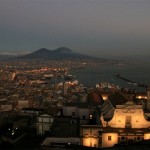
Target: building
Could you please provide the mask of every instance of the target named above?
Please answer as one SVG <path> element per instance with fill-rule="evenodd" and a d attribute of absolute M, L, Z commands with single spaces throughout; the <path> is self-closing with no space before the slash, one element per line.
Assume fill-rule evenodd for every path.
<path fill-rule="evenodd" d="M 62 138 L 71 137 L 79 137 L 80 133 L 80 123 L 79 125 L 80 121 L 79 118 L 73 118 L 69 116 L 58 116 L 54 118 L 54 121 L 52 127 L 52 131 L 51 135 L 54 137 L 64 137 Z"/>
<path fill-rule="evenodd" d="M 67 116 L 57 116 L 56 118 L 55 116 L 54 122 L 52 126 L 51 135 L 46 137 L 42 144 L 41 145 L 42 147 L 49 146 L 54 146 L 58 147 L 57 146 L 62 148 L 62 146 L 64 146 L 68 144 L 71 144 L 80 145 L 80 137 L 79 139 L 80 133 L 80 127 L 79 120 L 78 118 L 74 118 Z"/>
<path fill-rule="evenodd" d="M 132 102 L 128 102 L 123 105 L 117 105 L 115 111 L 114 110 L 114 115 L 113 117 L 108 123 L 103 120 L 103 118 L 101 118 L 103 126 L 104 127 L 109 126 L 115 128 L 146 128 L 150 127 L 150 122 L 146 120 L 144 116 L 144 112 L 142 108 L 142 105 L 136 105 Z"/>
<path fill-rule="evenodd" d="M 53 123 L 54 118 L 51 116 L 47 114 L 44 114 L 37 116 L 37 124 L 36 122 L 37 134 L 39 135 L 43 135 L 47 133 L 45 132 L 50 132 L 51 131 L 51 127 Z"/>
<path fill-rule="evenodd" d="M 29 107 L 29 101 L 27 100 L 18 100 L 18 109 L 27 108 Z"/>
<path fill-rule="evenodd" d="M 5 105 L 0 105 L 0 111 L 11 111 L 12 109 L 12 104 L 3 104 Z"/>
<path fill-rule="evenodd" d="M 108 100 L 103 100 L 102 96 L 98 93 L 94 92 L 94 94 L 92 93 L 87 101 L 82 102 L 78 101 L 71 103 L 65 103 L 62 109 L 62 115 L 60 118 L 58 117 L 53 125 L 53 136 L 49 137 L 45 141 L 44 145 L 50 145 L 55 143 L 60 138 L 60 144 L 64 140 L 66 144 L 69 139 L 74 137 L 81 140 L 78 144 L 84 147 L 99 148 L 106 148 L 113 147 L 116 145 L 124 145 L 135 144 L 140 142 L 144 140 L 150 140 L 150 123 L 148 120 L 148 114 L 144 112 L 142 104 L 137 104 L 130 100 L 125 96 L 119 93 L 111 95 Z M 69 131 L 78 131 L 77 127 L 77 119 L 79 119 L 80 134 L 78 135 L 73 134 L 74 132 Z M 116 101 L 112 100 L 116 99 Z"/>
<path fill-rule="evenodd" d="M 73 118 L 79 118 L 80 120 L 80 124 L 89 124 L 89 120 L 93 118 L 93 113 L 94 115 L 95 108 L 91 107 L 89 107 L 88 103 L 66 103 L 63 107 L 63 115 L 66 116 L 71 116 Z"/>
<path fill-rule="evenodd" d="M 107 147 L 112 147 L 117 144 L 124 144 L 135 143 L 143 140 L 147 140 L 150 139 L 150 122 L 146 120 L 144 116 L 144 112 L 142 108 L 142 105 L 136 105 L 132 102 L 128 102 L 123 105 L 117 105 L 112 118 L 110 121 L 106 121 L 103 119 L 103 115 L 102 114 L 100 120 L 101 118 L 102 125 L 94 125 L 96 126 L 90 125 L 82 125 L 81 128 L 81 134 L 80 132 L 81 140 L 81 145 L 85 146 L 102 148 Z"/>

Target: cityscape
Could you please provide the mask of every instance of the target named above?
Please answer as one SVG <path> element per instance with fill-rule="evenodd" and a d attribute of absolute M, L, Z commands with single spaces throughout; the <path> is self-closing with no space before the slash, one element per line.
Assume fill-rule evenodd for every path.
<path fill-rule="evenodd" d="M 104 150 L 120 150 L 124 149 L 133 150 L 150 150 L 150 60 L 150 43 L 149 39 L 150 35 L 150 23 L 149 19 L 150 9 L 150 0 L 12 0 L 0 0 L 0 101 L 0 150 Z"/>
<path fill-rule="evenodd" d="M 85 59 L 70 58 L 69 60 L 63 57 L 65 48 L 63 47 L 59 57 L 62 57 L 62 61 L 60 58 L 52 60 L 42 58 L 45 56 L 44 48 L 31 53 L 30 57 L 26 57 L 22 56 L 23 58 L 18 57 L 1 60 L 0 73 L 0 114 L 0 128 L 1 134 L 0 147 L 6 149 L 40 149 L 44 150 L 51 149 L 68 149 L 109 148 L 118 149 L 120 146 L 125 147 L 132 148 L 141 142 L 145 142 L 144 146 L 140 147 L 141 149 L 149 146 L 150 130 L 150 88 L 144 84 L 133 82 L 118 74 L 112 76 L 119 80 L 123 80 L 129 84 L 133 84 L 134 88 L 122 87 L 109 82 L 99 82 L 93 86 L 87 86 L 78 81 L 78 77 L 70 72 L 81 72 L 89 67 L 92 68 L 96 66 L 104 66 L 108 64 L 114 66 L 120 66 L 121 61 L 103 60 L 90 57 L 86 58 L 85 55 L 80 55 Z M 42 59 L 28 59 L 35 53 L 41 56 Z M 137 86 L 142 86 L 143 91 L 136 90 Z M 64 55 L 67 55 L 66 50 Z"/>

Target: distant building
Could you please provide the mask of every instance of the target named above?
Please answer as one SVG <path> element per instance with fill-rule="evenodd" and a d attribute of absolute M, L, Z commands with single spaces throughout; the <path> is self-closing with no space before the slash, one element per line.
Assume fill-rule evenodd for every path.
<path fill-rule="evenodd" d="M 21 109 L 21 111 L 22 112 L 26 114 L 32 114 L 39 115 L 43 113 L 44 109 L 36 108 L 25 108 Z"/>
<path fill-rule="evenodd" d="M 51 130 L 51 129 L 54 119 L 53 117 L 47 114 L 42 114 L 44 115 L 37 116 L 37 124 L 36 122 L 37 134 L 40 135 L 44 135 L 46 132 L 50 132 Z"/>
<path fill-rule="evenodd" d="M 67 95 L 68 85 L 67 81 L 66 83 L 65 81 L 63 84 L 63 94 L 66 95 Z"/>
<path fill-rule="evenodd" d="M 73 118 L 79 118 L 80 120 L 80 124 L 89 124 L 89 120 L 92 119 L 95 109 L 95 108 L 90 107 L 90 109 L 88 103 L 66 103 L 63 107 L 63 115 L 66 116 L 71 116 Z"/>
<path fill-rule="evenodd" d="M 27 108 L 29 107 L 29 101 L 27 100 L 18 100 L 18 109 Z"/>
<path fill-rule="evenodd" d="M 47 146 L 45 147 L 50 146 L 61 146 L 61 147 L 68 144 L 72 144 L 79 145 L 80 143 L 80 137 L 79 139 L 80 133 L 80 129 L 79 118 L 74 118 L 67 116 L 69 117 L 63 116 L 57 116 L 56 118 L 55 116 L 54 122 L 52 126 L 51 135 L 46 137 L 42 144 L 41 145 L 42 147 Z"/>
<path fill-rule="evenodd" d="M 64 149 L 64 150 L 67 148 L 65 148 L 68 144 L 68 146 L 72 144 L 75 145 L 80 145 L 80 138 L 78 137 L 64 137 L 66 138 L 58 137 L 48 137 L 42 142 L 41 147 L 42 150 L 56 149 L 60 149 L 58 148 L 59 146 L 61 150 Z"/>
<path fill-rule="evenodd" d="M 13 129 L 24 128 L 28 128 L 30 126 L 31 128 L 31 118 L 32 117 L 28 116 L 23 115 L 25 116 L 22 115 L 14 117 L 12 122 L 13 124 Z"/>
<path fill-rule="evenodd" d="M 12 104 L 4 104 L 0 106 L 0 111 L 11 111 L 12 109 Z"/>
<path fill-rule="evenodd" d="M 73 118 L 69 116 L 68 117 L 66 116 L 58 116 L 54 118 L 54 122 L 52 126 L 52 136 L 55 137 L 79 137 L 80 133 L 80 122 L 79 118 Z"/>

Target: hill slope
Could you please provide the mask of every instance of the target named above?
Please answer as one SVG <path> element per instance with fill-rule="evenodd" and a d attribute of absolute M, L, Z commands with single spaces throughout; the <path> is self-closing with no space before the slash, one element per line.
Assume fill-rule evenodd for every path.
<path fill-rule="evenodd" d="M 74 52 L 70 49 L 65 47 L 61 47 L 54 50 L 50 50 L 45 48 L 42 48 L 31 53 L 26 55 L 20 56 L 19 59 L 50 59 L 54 60 L 53 59 L 57 60 L 68 59 L 66 60 L 71 59 L 88 59 L 95 60 L 99 60 L 101 59 L 99 58 L 89 56 Z M 100 60 L 105 60 L 106 59 L 102 59 Z"/>

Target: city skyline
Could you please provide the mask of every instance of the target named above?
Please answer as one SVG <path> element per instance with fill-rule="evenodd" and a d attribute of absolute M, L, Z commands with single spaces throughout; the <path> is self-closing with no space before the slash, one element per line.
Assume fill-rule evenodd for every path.
<path fill-rule="evenodd" d="M 12 0 L 0 0 L 0 16 L 1 20 L 0 27 L 0 42 L 1 40 L 0 49 L 0 53 L 23 53 L 32 52 L 40 48 L 44 47 L 53 50 L 59 47 L 65 46 L 70 48 L 74 51 L 94 56 L 102 57 L 106 56 L 135 55 L 150 55 L 150 46 L 149 42 L 150 32 L 149 28 L 150 24 L 149 16 L 150 12 L 149 8 L 150 4 L 150 0 Z"/>

